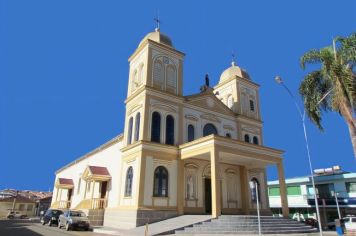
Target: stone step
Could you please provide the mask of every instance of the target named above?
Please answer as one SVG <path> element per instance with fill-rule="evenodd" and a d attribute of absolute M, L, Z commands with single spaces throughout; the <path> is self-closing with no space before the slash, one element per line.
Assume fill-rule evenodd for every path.
<path fill-rule="evenodd" d="M 184 231 L 178 230 L 174 233 L 179 234 L 190 234 L 194 233 L 205 234 L 258 234 L 258 230 L 256 231 L 228 231 L 224 230 L 218 231 L 210 231 L 210 230 L 195 232 L 197 231 Z M 312 229 L 308 230 L 280 230 L 266 231 L 262 231 L 263 234 L 286 234 L 305 233 L 312 233 L 319 232 L 315 229 Z"/>
<path fill-rule="evenodd" d="M 198 223 L 180 230 L 174 231 L 178 234 L 258 234 L 258 220 L 257 216 L 247 216 L 227 215 L 223 215 L 216 219 L 213 219 L 209 221 Z M 286 218 L 278 217 L 264 216 L 260 218 L 261 220 L 261 229 L 262 233 L 267 234 L 283 234 L 306 233 L 311 233 L 318 232 L 317 229 L 298 221 Z"/>
<path fill-rule="evenodd" d="M 204 222 L 201 224 L 206 225 L 223 225 L 230 226 L 228 225 L 245 226 L 254 225 L 258 225 L 258 222 L 245 223 L 243 222 L 223 222 L 216 221 L 212 222 Z M 298 223 L 282 223 L 278 222 L 280 223 L 261 223 L 262 226 L 279 225 L 285 225 L 296 226 L 301 225 L 299 226 L 305 225 L 305 224 L 297 222 Z"/>
<path fill-rule="evenodd" d="M 237 221 L 256 221 L 259 219 L 257 218 L 236 218 L 230 217 L 232 218 L 225 218 L 227 217 L 221 218 L 220 217 L 216 219 L 212 219 L 215 220 L 223 220 L 221 221 L 227 220 L 232 221 L 230 220 Z M 261 221 L 272 221 L 270 222 L 279 221 L 298 221 L 296 220 L 289 219 L 283 218 L 261 218 Z"/>
<path fill-rule="evenodd" d="M 201 229 L 206 228 L 204 229 L 208 228 L 231 229 L 257 229 L 258 227 L 258 225 L 250 226 L 233 226 L 215 225 L 207 225 L 197 226 L 195 225 L 192 227 Z M 310 226 L 261 226 L 261 228 L 271 229 L 288 228 L 314 228 Z"/>
<path fill-rule="evenodd" d="M 251 229 L 258 228 L 258 225 L 248 226 L 234 226 L 216 225 L 195 225 L 192 227 L 197 228 L 249 228 Z M 307 225 L 290 226 L 286 225 L 279 225 L 277 226 L 261 226 L 261 228 L 296 228 L 312 228 L 311 226 Z"/>

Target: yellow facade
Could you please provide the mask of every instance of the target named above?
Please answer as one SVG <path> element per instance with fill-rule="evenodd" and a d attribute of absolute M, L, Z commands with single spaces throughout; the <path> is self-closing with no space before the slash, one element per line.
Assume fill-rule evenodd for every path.
<path fill-rule="evenodd" d="M 288 215 L 287 199 L 285 193 L 282 151 L 264 146 L 258 89 L 259 85 L 253 82 L 246 71 L 233 64 L 222 73 L 219 83 L 215 86 L 210 86 L 208 79 L 202 79 L 201 92 L 183 97 L 183 62 L 185 54 L 174 48 L 172 40 L 158 30 L 145 36 L 129 60 L 130 66 L 126 105 L 124 134 L 112 142 L 119 144 L 118 157 L 104 164 L 111 174 L 106 180 L 97 178 L 90 181 L 108 182 L 108 188 L 105 187 L 105 204 L 104 225 L 114 226 L 114 217 L 124 223 L 120 227 L 127 228 L 183 214 L 210 214 L 214 217 L 224 214 L 256 214 L 256 198 L 249 186 L 250 181 L 256 181 L 260 192 L 258 197 L 261 203 L 262 214 L 270 214 L 267 193 L 266 166 L 277 165 L 280 182 L 284 217 Z M 111 144 L 96 153 L 81 159 L 57 172 L 57 177 L 76 178 L 77 173 L 68 171 L 84 161 L 90 162 L 94 156 L 115 144 Z M 113 165 L 119 166 L 115 174 L 109 171 Z M 89 182 L 88 174 L 84 174 L 78 178 Z M 92 187 L 92 197 L 96 190 Z M 89 197 L 84 193 L 84 200 Z M 77 209 L 84 205 L 77 204 Z"/>

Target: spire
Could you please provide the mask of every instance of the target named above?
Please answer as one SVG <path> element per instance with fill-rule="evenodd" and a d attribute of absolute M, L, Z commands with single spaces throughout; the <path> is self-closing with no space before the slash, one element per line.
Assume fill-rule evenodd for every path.
<path fill-rule="evenodd" d="M 157 9 L 157 14 L 155 18 L 154 19 L 154 20 L 156 23 L 155 31 L 157 32 L 160 31 L 160 24 L 161 22 L 159 18 L 159 13 Z"/>
<path fill-rule="evenodd" d="M 232 51 L 231 57 L 232 55 L 232 60 L 231 64 L 232 66 L 236 66 L 236 57 L 234 51 Z"/>

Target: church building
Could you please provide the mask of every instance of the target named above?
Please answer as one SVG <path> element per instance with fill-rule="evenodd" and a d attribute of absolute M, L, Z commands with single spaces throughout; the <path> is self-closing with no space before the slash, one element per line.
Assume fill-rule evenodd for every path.
<path fill-rule="evenodd" d="M 256 214 L 257 197 L 260 203 L 261 214 L 271 215 L 268 199 L 267 188 L 266 166 L 276 165 L 278 172 L 283 216 L 288 216 L 288 210 L 283 165 L 282 151 L 264 146 L 263 133 L 263 123 L 261 119 L 259 93 L 259 85 L 252 81 L 248 73 L 233 62 L 221 75 L 217 85 L 211 87 L 208 76 L 199 93 L 187 96 L 183 95 L 183 63 L 185 54 L 174 47 L 171 39 L 158 28 L 143 38 L 129 59 L 129 74 L 126 104 L 125 124 L 123 133 L 89 153 L 63 167 L 56 172 L 52 202 L 52 208 L 65 209 L 80 209 L 87 213 L 92 224 L 126 229 L 186 214 L 210 214 L 214 218 L 224 214 L 248 215 Z"/>

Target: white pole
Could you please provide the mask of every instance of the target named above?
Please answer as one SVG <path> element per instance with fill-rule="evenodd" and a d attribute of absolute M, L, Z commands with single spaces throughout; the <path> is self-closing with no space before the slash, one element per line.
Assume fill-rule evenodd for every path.
<path fill-rule="evenodd" d="M 258 227 L 259 235 L 261 235 L 261 227 L 260 216 L 259 201 L 258 188 L 258 184 L 259 183 L 255 182 L 256 196 L 257 207 L 258 223 Z"/>
<path fill-rule="evenodd" d="M 337 208 L 339 219 L 341 219 L 341 215 L 339 206 L 338 201 L 337 192 L 334 192 L 335 198 L 335 200 Z"/>
<path fill-rule="evenodd" d="M 292 99 L 298 112 L 299 113 L 303 128 L 305 143 L 308 159 L 311 176 L 312 184 L 314 192 L 314 197 L 316 210 L 318 223 L 320 236 L 324 236 L 323 235 L 321 224 L 321 220 L 319 211 L 319 207 L 316 190 L 312 165 L 310 152 L 305 122 L 305 118 L 306 112 L 304 107 L 303 112 L 302 111 L 295 98 L 293 94 L 289 89 L 284 83 L 280 76 L 276 76 L 275 81 L 279 84 L 283 86 L 288 93 Z M 325 95 L 321 100 L 318 101 L 318 103 L 322 102 L 326 97 Z"/>

